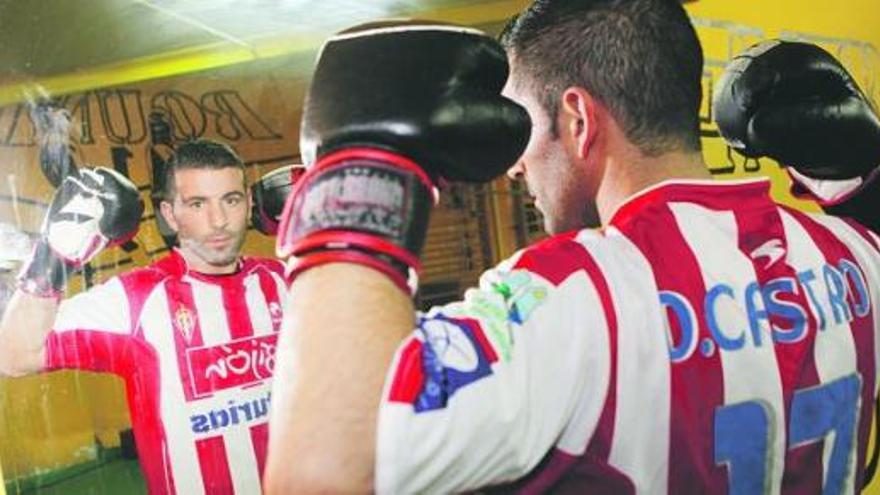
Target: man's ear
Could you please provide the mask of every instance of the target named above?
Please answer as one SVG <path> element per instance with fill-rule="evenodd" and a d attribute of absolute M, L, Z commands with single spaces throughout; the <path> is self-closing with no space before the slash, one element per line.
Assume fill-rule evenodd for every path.
<path fill-rule="evenodd" d="M 171 203 L 164 200 L 160 202 L 160 210 L 161 214 L 165 220 L 168 225 L 175 233 L 179 231 L 179 227 L 174 216 L 173 211 L 173 207 Z"/>
<path fill-rule="evenodd" d="M 246 204 L 247 226 L 254 226 L 254 210 L 253 189 L 250 187 L 246 187 Z"/>
<path fill-rule="evenodd" d="M 590 93 L 582 87 L 573 86 L 566 89 L 562 95 L 560 118 L 560 132 L 568 133 L 568 137 L 575 145 L 578 158 L 585 158 L 597 133 L 596 108 L 597 103 Z"/>

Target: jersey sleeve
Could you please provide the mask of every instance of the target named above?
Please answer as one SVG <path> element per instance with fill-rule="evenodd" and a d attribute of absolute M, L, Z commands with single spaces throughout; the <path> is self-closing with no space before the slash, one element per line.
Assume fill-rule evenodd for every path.
<path fill-rule="evenodd" d="M 62 302 L 52 330 L 47 337 L 46 347 L 45 368 L 49 370 L 65 368 L 95 371 L 113 371 L 118 369 L 129 345 L 132 331 L 129 302 L 123 285 L 119 277 L 113 277 L 103 284 L 94 287 Z"/>
<path fill-rule="evenodd" d="M 589 275 L 563 250 L 521 253 L 482 276 L 479 288 L 467 291 L 464 300 L 418 315 L 417 328 L 400 346 L 388 375 L 379 416 L 377 435 L 376 489 L 380 493 L 450 493 L 510 481 L 524 476 L 554 447 L 575 456 L 583 453 L 601 414 L 609 383 L 610 355 L 607 326 L 600 294 Z"/>

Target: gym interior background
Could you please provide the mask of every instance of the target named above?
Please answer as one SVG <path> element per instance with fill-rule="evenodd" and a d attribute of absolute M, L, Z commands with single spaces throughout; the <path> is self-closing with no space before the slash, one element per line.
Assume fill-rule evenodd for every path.
<path fill-rule="evenodd" d="M 273 168 L 297 161 L 299 106 L 317 49 L 329 34 L 359 22 L 383 17 L 402 16 L 449 21 L 497 33 L 509 17 L 527 4 L 524 0 L 194 0 L 44 0 L 35 2 L 0 0 L 0 311 L 11 292 L 18 263 L 39 226 L 52 189 L 41 174 L 25 95 L 45 91 L 71 112 L 76 163 L 114 167 L 138 183 L 148 207 L 134 242 L 101 254 L 70 286 L 70 295 L 114 274 L 160 257 L 168 250 L 156 225 L 149 199 L 153 172 L 179 142 L 198 136 L 230 142 L 246 160 L 251 181 Z M 0 493 L 144 493 L 128 430 L 129 422 L 121 381 L 111 376 L 76 372 L 57 372 L 16 379 L 0 379 L 0 481 Z M 745 160 L 729 152 L 712 123 L 711 93 L 715 78 L 730 57 L 756 41 L 775 37 L 816 42 L 840 58 L 875 102 L 880 101 L 880 11 L 873 0 L 820 1 L 816 0 L 695 0 L 686 3 L 703 43 L 706 61 L 701 127 L 707 164 L 718 180 L 770 175 L 775 196 L 806 210 L 816 207 L 789 197 L 786 179 L 772 160 Z M 425 254 L 425 266 L 420 303 L 425 306 L 457 298 L 487 268 L 543 234 L 540 217 L 520 188 L 503 178 L 484 186 L 452 185 L 433 214 Z M 251 231 L 244 252 L 271 256 L 273 240 Z M 866 492 L 880 494 L 880 482 L 875 480 Z"/>

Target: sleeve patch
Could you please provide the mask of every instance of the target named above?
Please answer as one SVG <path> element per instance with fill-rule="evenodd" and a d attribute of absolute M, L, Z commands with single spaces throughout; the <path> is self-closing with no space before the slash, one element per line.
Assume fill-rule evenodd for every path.
<path fill-rule="evenodd" d="M 524 323 L 535 309 L 542 303 L 547 296 L 547 289 L 534 282 L 531 275 L 525 270 L 515 270 L 501 281 L 495 285 L 495 290 L 502 295 L 510 307 L 509 318 L 511 322 L 518 324 Z"/>
<path fill-rule="evenodd" d="M 498 355 L 476 321 L 464 319 L 451 319 L 439 313 L 428 318 L 421 318 L 415 337 L 405 345 L 395 372 L 389 395 L 389 401 L 411 403 L 417 413 L 444 408 L 452 396 L 459 390 L 492 374 L 491 365 L 498 361 Z"/>

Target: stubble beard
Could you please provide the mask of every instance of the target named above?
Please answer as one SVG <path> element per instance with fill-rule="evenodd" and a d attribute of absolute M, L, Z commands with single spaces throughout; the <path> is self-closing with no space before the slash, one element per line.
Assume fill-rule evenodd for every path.
<path fill-rule="evenodd" d="M 244 232 L 235 235 L 235 240 L 227 247 L 220 250 L 210 248 L 203 242 L 199 240 L 190 238 L 180 239 L 181 247 L 190 252 L 209 265 L 216 267 L 224 267 L 236 262 L 238 258 L 245 239 Z"/>

